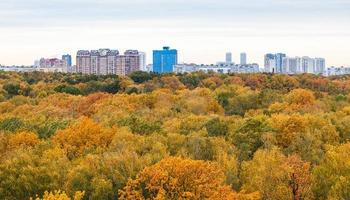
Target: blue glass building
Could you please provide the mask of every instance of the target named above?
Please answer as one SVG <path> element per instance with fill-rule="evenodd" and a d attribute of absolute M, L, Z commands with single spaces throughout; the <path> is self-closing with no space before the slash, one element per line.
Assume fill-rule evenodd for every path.
<path fill-rule="evenodd" d="M 287 55 L 282 53 L 278 53 L 275 55 L 276 63 L 276 72 L 279 73 L 284 73 L 283 66 L 283 58 L 287 57 L 285 56 Z"/>
<path fill-rule="evenodd" d="M 71 55 L 67 54 L 66 55 L 62 55 L 62 60 L 65 60 L 67 62 L 67 66 L 72 66 L 72 59 Z"/>
<path fill-rule="evenodd" d="M 178 62 L 177 50 L 175 49 L 171 49 L 168 47 L 163 47 L 163 50 L 154 50 L 153 53 L 153 71 L 157 73 L 169 73 L 173 72 L 173 68 Z"/>

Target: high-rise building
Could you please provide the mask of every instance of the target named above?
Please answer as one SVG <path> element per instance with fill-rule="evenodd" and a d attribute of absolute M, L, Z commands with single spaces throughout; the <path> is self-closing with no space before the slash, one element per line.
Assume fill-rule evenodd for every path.
<path fill-rule="evenodd" d="M 107 74 L 116 74 L 116 69 L 117 59 L 118 54 L 119 56 L 119 51 L 117 50 L 111 50 L 106 52 L 107 60 Z"/>
<path fill-rule="evenodd" d="M 225 58 L 225 63 L 227 64 L 231 64 L 232 62 L 232 53 L 231 52 L 227 52 Z"/>
<path fill-rule="evenodd" d="M 146 53 L 144 52 L 139 52 L 139 55 L 140 59 L 139 57 L 140 66 L 140 70 L 143 71 L 147 71 L 146 57 Z"/>
<path fill-rule="evenodd" d="M 270 73 L 276 73 L 276 59 L 274 54 L 272 54 L 268 53 L 270 54 L 266 54 L 264 58 L 264 71 Z"/>
<path fill-rule="evenodd" d="M 90 50 L 92 51 L 84 50 L 79 50 L 77 53 L 76 64 L 77 62 L 76 68 L 76 72 L 79 73 L 88 74 L 103 75 L 112 74 L 116 74 L 116 67 L 117 57 L 119 54 L 118 50 L 102 49 L 98 49 L 100 50 Z"/>
<path fill-rule="evenodd" d="M 178 57 L 177 50 L 175 49 L 171 49 L 168 47 L 163 47 L 163 50 L 154 50 L 153 53 L 153 71 L 157 73 L 169 73 L 173 72 L 174 64 L 175 66 L 178 62 Z"/>
<path fill-rule="evenodd" d="M 126 51 L 125 51 L 124 55 L 120 55 L 117 57 L 116 68 L 116 74 L 119 75 L 127 75 L 135 71 L 139 71 L 140 69 L 140 56 L 138 51 L 136 50 L 128 50 Z"/>
<path fill-rule="evenodd" d="M 318 74 L 322 74 L 324 73 L 326 69 L 326 65 L 325 60 L 324 58 L 315 58 L 315 71 L 314 73 Z"/>
<path fill-rule="evenodd" d="M 265 70 L 266 72 L 275 73 L 286 73 L 285 69 L 283 69 L 283 58 L 287 57 L 285 56 L 287 55 L 282 53 L 272 54 L 270 53 L 265 55 L 265 60 L 264 64 L 265 66 Z"/>
<path fill-rule="evenodd" d="M 246 65 L 247 63 L 247 54 L 245 53 L 241 53 L 240 56 L 240 64 L 242 65 Z"/>
<path fill-rule="evenodd" d="M 305 73 L 314 73 L 315 71 L 315 60 L 309 57 L 305 56 L 303 56 L 302 59 L 302 72 Z"/>
<path fill-rule="evenodd" d="M 301 73 L 303 72 L 302 59 L 299 57 L 284 57 L 282 61 L 282 65 L 283 73 L 292 74 L 296 74 Z"/>
<path fill-rule="evenodd" d="M 71 55 L 67 54 L 66 55 L 62 55 L 62 60 L 65 60 L 67 64 L 68 67 L 72 66 L 72 59 Z"/>
<path fill-rule="evenodd" d="M 281 53 L 277 53 L 276 55 L 275 53 L 276 67 L 276 73 L 285 73 L 287 72 L 283 71 L 283 67 L 282 66 L 283 62 L 283 58 L 287 57 L 286 56 L 286 54 Z"/>
<path fill-rule="evenodd" d="M 76 59 L 76 72 L 78 73 L 87 74 L 91 74 L 91 55 L 90 51 L 86 50 L 80 50 L 77 52 Z"/>
<path fill-rule="evenodd" d="M 36 67 L 40 67 L 40 61 L 39 60 L 35 60 L 34 63 L 35 68 Z"/>

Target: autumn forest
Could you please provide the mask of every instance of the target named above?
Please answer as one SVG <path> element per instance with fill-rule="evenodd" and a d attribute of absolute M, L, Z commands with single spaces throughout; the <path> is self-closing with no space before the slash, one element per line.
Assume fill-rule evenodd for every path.
<path fill-rule="evenodd" d="M 350 200 L 350 76 L 325 77 L 305 74 L 296 76 L 265 74 L 220 74 L 199 72 L 190 74 L 167 74 L 161 75 L 143 72 L 135 72 L 126 77 L 33 72 L 29 73 L 0 72 L 0 199 L 11 200 L 146 200 L 186 199 L 191 200 L 211 199 L 216 200 Z"/>

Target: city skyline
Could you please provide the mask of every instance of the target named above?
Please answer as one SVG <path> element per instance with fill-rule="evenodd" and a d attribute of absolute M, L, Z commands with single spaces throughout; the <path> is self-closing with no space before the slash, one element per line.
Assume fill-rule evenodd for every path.
<path fill-rule="evenodd" d="M 350 66 L 348 55 L 350 51 L 350 2 L 345 0 L 325 0 L 321 1 L 311 0 L 250 0 L 246 1 L 208 0 L 173 0 L 169 1 L 153 0 L 146 1 L 136 0 L 131 2 L 106 0 L 96 1 L 91 0 L 51 1 L 27 0 L 15 0 L 6 2 L 0 2 L 0 64 L 7 65 L 30 65 L 33 59 L 39 57 L 55 57 L 66 52 L 73 56 L 78 49 L 116 48 L 121 50 L 132 49 L 139 49 L 151 56 L 152 50 L 164 46 L 170 46 L 179 50 L 179 62 L 194 63 L 215 63 L 219 57 L 224 61 L 223 55 L 227 52 L 233 52 L 233 62 L 239 63 L 239 53 L 246 52 L 250 61 L 256 62 L 262 67 L 264 63 L 264 55 L 269 52 L 282 52 L 292 55 L 307 55 L 311 57 L 324 57 L 327 61 L 327 66 Z M 147 56 L 147 63 L 151 63 L 151 57 Z"/>

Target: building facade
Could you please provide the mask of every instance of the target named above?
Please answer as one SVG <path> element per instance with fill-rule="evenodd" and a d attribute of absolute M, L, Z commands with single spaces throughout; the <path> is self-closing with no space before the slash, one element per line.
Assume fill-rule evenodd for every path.
<path fill-rule="evenodd" d="M 324 58 L 315 58 L 315 66 L 314 70 L 316 74 L 323 74 L 325 72 L 326 68 L 326 62 Z"/>
<path fill-rule="evenodd" d="M 119 55 L 119 50 L 102 49 L 97 50 L 80 50 L 77 52 L 76 65 L 76 73 L 88 74 L 103 75 L 112 74 L 123 75 L 127 75 L 134 71 L 140 70 L 140 56 L 137 50 L 129 50 L 125 51 L 124 55 Z"/>
<path fill-rule="evenodd" d="M 287 57 L 286 54 L 280 53 L 276 53 L 278 54 L 266 54 L 264 58 L 264 71 L 270 73 L 294 74 L 306 73 L 319 74 L 323 74 L 325 70 L 326 66 L 325 65 L 325 59 L 323 58 L 311 58 L 307 56 L 299 57 Z"/>
<path fill-rule="evenodd" d="M 311 74 L 315 73 L 315 63 L 314 59 L 311 58 L 307 56 L 303 56 L 305 57 L 302 57 L 302 69 L 303 73 L 313 73 Z"/>
<path fill-rule="evenodd" d="M 153 71 L 157 73 L 169 73 L 173 72 L 174 64 L 175 66 L 178 62 L 178 57 L 177 50 L 175 49 L 171 49 L 168 47 L 163 47 L 163 50 L 154 50 L 153 53 Z"/>
<path fill-rule="evenodd" d="M 101 75 L 114 74 L 116 73 L 116 66 L 117 56 L 119 55 L 119 51 L 117 50 L 104 49 L 101 49 L 97 50 L 80 50 L 77 52 L 76 63 L 76 73 Z"/>
<path fill-rule="evenodd" d="M 282 61 L 282 73 L 290 74 L 294 74 L 303 73 L 302 66 L 302 59 L 299 57 L 284 57 Z"/>
<path fill-rule="evenodd" d="M 233 62 L 232 57 L 232 53 L 231 52 L 227 52 L 225 56 L 225 63 L 227 64 L 231 64 Z"/>
<path fill-rule="evenodd" d="M 274 54 L 266 54 L 264 57 L 264 71 L 268 73 L 276 73 L 276 58 Z"/>
<path fill-rule="evenodd" d="M 260 72 L 258 64 L 248 64 L 244 65 L 236 64 L 231 63 L 233 64 L 219 64 L 213 65 L 215 64 L 207 65 L 187 64 L 181 64 L 175 65 L 174 70 L 175 73 L 190 73 L 198 71 L 222 73 L 222 74 L 227 73 L 258 73 Z"/>
<path fill-rule="evenodd" d="M 345 67 L 343 66 L 339 67 L 335 67 L 333 66 L 328 68 L 324 71 L 323 75 L 326 76 L 330 76 L 345 75 L 350 74 L 350 67 Z"/>
<path fill-rule="evenodd" d="M 116 74 L 119 75 L 127 75 L 135 71 L 139 71 L 140 69 L 140 56 L 138 51 L 136 50 L 129 50 L 125 51 L 124 55 L 121 55 L 117 56 Z"/>
<path fill-rule="evenodd" d="M 146 55 L 146 53 L 144 52 L 139 52 L 139 59 L 140 65 L 139 67 L 141 71 L 147 71 Z"/>
<path fill-rule="evenodd" d="M 65 60 L 67 64 L 68 67 L 72 66 L 72 59 L 71 55 L 67 54 L 63 55 L 62 56 L 62 60 Z"/>
<path fill-rule="evenodd" d="M 80 50 L 77 52 L 76 61 L 76 73 L 89 74 L 91 74 L 91 55 L 90 51 L 86 50 Z"/>
<path fill-rule="evenodd" d="M 240 56 L 240 64 L 242 65 L 246 65 L 247 63 L 247 54 L 245 53 L 241 53 Z"/>

